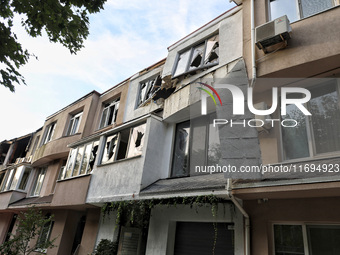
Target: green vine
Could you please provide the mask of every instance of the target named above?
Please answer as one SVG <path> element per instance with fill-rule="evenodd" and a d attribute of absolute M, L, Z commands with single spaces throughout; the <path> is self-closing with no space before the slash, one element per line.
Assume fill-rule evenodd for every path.
<path fill-rule="evenodd" d="M 116 212 L 116 226 L 124 225 L 141 228 L 147 231 L 151 214 L 151 209 L 158 205 L 164 205 L 168 207 L 172 206 L 177 207 L 177 205 L 188 205 L 192 208 L 195 208 L 196 213 L 198 213 L 198 208 L 204 206 L 206 207 L 211 206 L 211 212 L 213 217 L 217 217 L 218 207 L 218 203 L 227 203 L 228 201 L 224 199 L 217 197 L 214 195 L 205 195 L 207 196 L 183 197 L 177 197 L 162 199 L 137 200 L 125 201 L 118 201 L 104 204 L 102 211 L 104 218 L 112 212 Z M 217 238 L 217 223 L 215 222 L 213 223 L 214 229 L 214 240 L 212 254 L 215 254 L 215 250 Z"/>

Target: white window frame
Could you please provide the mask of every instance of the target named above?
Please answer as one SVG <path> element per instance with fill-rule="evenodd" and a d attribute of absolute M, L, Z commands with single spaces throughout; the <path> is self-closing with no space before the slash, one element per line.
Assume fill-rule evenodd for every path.
<path fill-rule="evenodd" d="M 83 112 L 81 112 L 79 113 L 74 115 L 70 118 L 68 127 L 67 131 L 66 136 L 70 136 L 76 134 L 78 132 L 82 117 Z M 78 122 L 74 122 L 77 120 L 78 118 Z"/>
<path fill-rule="evenodd" d="M 156 85 L 157 81 L 161 80 L 160 74 L 156 75 L 151 78 L 147 79 L 142 82 L 139 83 L 138 98 L 137 96 L 136 108 L 141 107 L 152 98 L 152 97 L 155 93 L 157 91 L 160 89 L 160 85 L 158 89 L 157 90 Z M 141 94 L 142 92 L 142 86 L 144 85 L 146 86 L 146 90 L 143 99 Z"/>
<path fill-rule="evenodd" d="M 45 167 L 41 168 L 38 168 L 36 171 L 36 173 L 33 184 L 31 188 L 30 195 L 32 197 L 36 197 L 40 195 L 46 175 L 47 168 Z M 38 180 L 42 174 L 43 178 L 42 176 L 42 184 L 38 191 L 36 193 L 37 182 L 38 184 Z"/>
<path fill-rule="evenodd" d="M 79 176 L 83 176 L 88 174 L 93 170 L 90 170 L 90 160 L 93 147 L 99 144 L 99 140 L 96 140 L 89 143 L 84 144 L 80 145 L 77 147 L 70 150 L 68 159 L 65 166 L 61 167 L 59 175 L 58 180 L 64 180 L 72 178 Z M 91 149 L 90 156 L 88 160 L 84 174 L 80 174 L 82 164 L 83 164 L 84 159 L 86 151 L 86 147 L 88 146 L 91 145 Z M 81 159 L 79 165 L 80 166 L 77 173 L 75 173 L 74 174 L 77 157 L 78 152 L 80 148 L 84 148 L 83 154 L 81 155 Z M 71 164 L 71 173 L 69 177 L 66 177 L 67 169 L 67 165 Z M 70 163 L 71 158 L 71 154 L 74 150 L 75 152 L 75 156 L 71 163 Z M 98 150 L 97 152 L 97 158 L 98 156 Z"/>
<path fill-rule="evenodd" d="M 335 155 L 339 155 L 340 153 L 340 149 L 339 151 L 335 151 L 322 153 L 316 153 L 316 148 L 315 141 L 313 133 L 312 121 L 311 116 L 305 116 L 306 120 L 306 132 L 308 145 L 309 157 L 290 159 L 286 159 L 284 147 L 283 134 L 282 126 L 280 124 L 280 139 L 281 147 L 280 145 L 281 153 L 281 158 L 283 162 L 293 162 L 300 161 L 305 159 L 320 158 L 324 158 Z M 336 90 L 338 98 L 338 103 L 340 104 L 340 79 L 335 79 L 336 85 Z M 319 87 L 321 90 L 321 85 L 316 85 L 312 87 Z M 307 110 L 308 108 L 307 104 L 302 104 L 304 105 Z M 340 110 L 340 105 L 339 107 Z"/>
<path fill-rule="evenodd" d="M 217 63 L 212 63 L 204 64 L 204 57 L 202 57 L 200 65 L 198 67 L 190 69 L 190 63 L 192 63 L 192 60 L 195 48 L 203 44 L 204 44 L 204 48 L 202 54 L 204 56 L 205 56 L 207 47 L 207 42 L 211 39 L 216 36 L 218 36 L 218 43 L 220 43 L 219 33 L 216 33 L 212 35 L 188 48 L 179 52 L 178 52 L 172 72 L 172 76 L 174 77 L 178 77 L 184 74 L 187 74 L 191 72 L 194 72 L 201 69 L 205 68 L 209 68 L 213 66 L 218 65 L 219 63 L 220 54 L 219 54 L 217 59 Z M 180 60 L 180 56 L 189 51 L 189 55 L 184 72 L 178 73 L 176 74 L 178 66 Z"/>
<path fill-rule="evenodd" d="M 302 231 L 304 247 L 304 255 L 310 255 L 309 247 L 309 243 L 307 230 L 307 226 L 334 226 L 339 228 L 340 230 L 340 224 L 338 223 L 323 223 L 325 224 L 318 222 L 319 223 L 307 222 L 309 223 L 301 222 L 274 222 L 272 225 L 272 235 L 271 233 L 272 239 L 272 248 L 273 246 L 272 254 L 275 255 L 275 238 L 274 234 L 275 234 L 274 230 L 274 226 L 277 225 L 287 225 L 300 226 L 302 227 Z"/>
<path fill-rule="evenodd" d="M 295 20 L 298 21 L 302 19 L 307 18 L 309 17 L 323 12 L 328 10 L 330 9 L 326 9 L 312 15 L 304 17 L 302 15 L 303 11 L 302 10 L 301 0 L 295 0 L 296 5 L 297 17 L 299 19 Z M 276 1 L 274 0 L 268 0 L 268 16 L 270 21 L 273 20 L 271 8 L 271 2 Z M 339 5 L 338 0 L 332 0 L 333 7 Z M 292 22 L 296 22 L 294 21 L 289 21 Z"/>
<path fill-rule="evenodd" d="M 109 164 L 130 158 L 141 156 L 141 152 L 140 154 L 128 157 L 129 153 L 130 145 L 132 137 L 133 138 L 132 134 L 135 127 L 136 128 L 140 126 L 146 125 L 147 124 L 145 123 L 140 123 L 142 124 L 135 125 L 127 128 L 118 132 L 109 134 L 107 135 L 106 136 L 104 140 L 104 146 L 101 146 L 100 161 L 99 165 L 105 165 Z M 117 137 L 117 145 L 114 150 L 113 161 L 111 162 L 107 162 L 103 163 L 102 161 L 104 156 L 106 142 L 108 137 L 114 136 L 116 135 Z M 118 159 L 117 158 L 119 152 L 121 141 L 121 132 L 128 130 L 129 134 L 126 150 L 124 158 Z M 141 141 L 143 147 L 144 145 L 145 141 L 144 139 L 142 143 L 142 138 Z M 146 126 L 145 127 L 145 131 L 143 135 L 144 138 L 145 136 L 146 130 Z"/>
<path fill-rule="evenodd" d="M 50 238 L 51 234 L 54 224 L 54 220 L 50 220 L 52 221 L 48 222 L 49 224 L 46 236 L 46 240 L 44 240 L 44 242 L 48 241 Z M 42 253 L 46 253 L 47 251 L 46 247 L 45 249 L 37 248 L 35 251 Z M 41 228 L 41 233 L 39 235 L 37 241 L 37 245 L 40 241 L 42 240 L 40 240 L 45 226 L 43 226 L 42 230 Z"/>
<path fill-rule="evenodd" d="M 115 123 L 116 122 L 116 118 L 117 112 L 119 108 L 120 98 L 114 99 L 111 103 L 105 104 L 102 110 L 101 116 L 99 124 L 99 129 L 101 129 Z M 110 123 L 109 124 L 110 115 L 112 114 L 112 119 Z M 104 112 L 107 111 L 107 113 L 104 117 Z M 113 112 L 112 113 L 112 108 L 113 108 Z M 103 120 L 104 118 L 105 116 L 105 120 Z M 103 122 L 103 126 L 102 124 Z"/>
<path fill-rule="evenodd" d="M 50 124 L 46 127 L 43 137 L 42 142 L 41 146 L 42 145 L 46 144 L 52 140 L 54 132 L 56 126 L 56 122 L 54 122 Z"/>

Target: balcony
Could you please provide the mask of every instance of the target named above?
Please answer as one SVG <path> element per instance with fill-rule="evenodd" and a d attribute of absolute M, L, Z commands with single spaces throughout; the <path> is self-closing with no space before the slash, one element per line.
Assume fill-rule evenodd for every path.
<path fill-rule="evenodd" d="M 32 165 L 35 166 L 43 164 L 55 159 L 57 159 L 63 157 L 67 157 L 68 154 L 70 149 L 66 146 L 80 139 L 82 134 L 78 133 L 77 134 L 70 136 L 62 137 L 58 139 L 54 140 L 51 141 L 43 145 L 37 149 L 32 160 Z"/>

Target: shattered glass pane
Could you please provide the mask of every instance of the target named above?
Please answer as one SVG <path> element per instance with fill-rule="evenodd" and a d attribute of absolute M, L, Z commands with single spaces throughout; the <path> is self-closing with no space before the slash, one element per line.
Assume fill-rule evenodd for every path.
<path fill-rule="evenodd" d="M 176 70 L 174 74 L 174 76 L 176 76 L 185 72 L 186 70 L 187 65 L 190 54 L 190 50 L 187 51 L 179 55 L 179 58 L 177 64 Z"/>
<path fill-rule="evenodd" d="M 204 43 L 200 45 L 195 47 L 193 50 L 193 53 L 189 69 L 190 70 L 194 69 L 200 66 L 201 65 L 204 49 L 205 44 Z"/>
<path fill-rule="evenodd" d="M 85 151 L 83 159 L 81 166 L 80 172 L 79 174 L 81 175 L 86 173 L 87 166 L 89 162 L 90 157 L 91 155 L 92 143 L 87 145 L 86 146 Z"/>
<path fill-rule="evenodd" d="M 177 125 L 176 132 L 175 144 L 173 160 L 172 175 L 172 177 L 175 177 L 188 176 L 189 172 L 189 148 L 190 126 L 190 121 L 186 121 Z"/>
<path fill-rule="evenodd" d="M 84 151 L 84 146 L 83 146 L 79 148 L 77 154 L 75 164 L 74 170 L 73 171 L 72 176 L 77 176 L 79 171 L 79 169 L 83 155 Z"/>
<path fill-rule="evenodd" d="M 131 132 L 129 144 L 129 147 L 127 156 L 128 158 L 131 157 L 137 156 L 142 154 L 143 147 L 144 141 L 146 124 L 144 124 L 133 128 Z"/>
<path fill-rule="evenodd" d="M 206 50 L 205 54 L 204 63 L 205 65 L 210 64 L 218 63 L 219 53 L 219 35 L 215 35 L 207 41 Z"/>
<path fill-rule="evenodd" d="M 73 168 L 73 164 L 75 160 L 76 156 L 76 153 L 77 149 L 72 149 L 69 155 L 69 156 L 66 167 L 66 173 L 65 178 L 67 178 L 71 177 Z"/>
<path fill-rule="evenodd" d="M 95 163 L 97 155 L 99 143 L 99 141 L 95 141 L 93 144 L 92 151 L 91 149 L 91 154 L 89 164 L 89 168 L 88 172 L 93 170 L 93 167 Z"/>
<path fill-rule="evenodd" d="M 144 100 L 147 89 L 147 87 L 148 83 L 146 81 L 145 83 L 141 83 L 140 88 L 140 92 L 138 105 L 140 105 Z"/>
<path fill-rule="evenodd" d="M 114 160 L 115 153 L 117 145 L 117 134 L 107 137 L 106 143 L 105 144 L 105 148 L 101 163 L 104 164 L 113 162 Z"/>

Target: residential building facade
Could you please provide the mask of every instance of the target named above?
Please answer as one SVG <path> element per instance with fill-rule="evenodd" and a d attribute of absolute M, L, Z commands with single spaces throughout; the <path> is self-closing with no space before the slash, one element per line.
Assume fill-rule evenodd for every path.
<path fill-rule="evenodd" d="M 340 221 L 339 214 L 340 184 L 338 174 L 340 142 L 339 127 L 339 97 L 340 39 L 338 29 L 339 1 L 314 1 L 308 4 L 304 1 L 260 0 L 235 1 L 238 5 L 170 46 L 166 58 L 142 70 L 103 93 L 93 91 L 47 118 L 42 128 L 31 134 L 0 143 L 0 243 L 7 241 L 10 233 L 15 234 L 17 213 L 33 206 L 54 217 L 45 238 L 55 239 L 55 247 L 43 252 L 47 254 L 92 254 L 104 238 L 116 243 L 117 254 L 283 254 L 339 254 Z M 274 94 L 291 87 L 300 87 L 311 91 L 311 100 L 302 106 L 313 114 L 306 117 L 298 107 L 291 103 L 277 108 L 264 116 L 256 115 L 247 107 L 247 102 L 264 111 L 275 107 Z M 293 176 L 278 172 L 273 173 L 231 174 L 210 170 L 219 165 L 240 168 L 244 166 L 293 166 L 297 170 Z M 276 37 L 271 35 L 270 28 L 285 21 L 288 16 L 287 30 Z M 258 28 L 269 22 L 269 37 L 259 41 Z M 335 168 L 326 175 L 317 174 L 313 167 L 324 166 Z M 233 99 L 236 90 L 244 94 L 241 105 L 236 105 Z M 298 123 L 293 129 L 287 124 L 294 118 Z M 302 99 L 292 91 L 292 99 Z M 229 125 L 215 125 L 217 120 Z M 242 116 L 234 112 L 244 109 Z M 286 109 L 286 114 L 281 114 L 281 107 Z"/>

